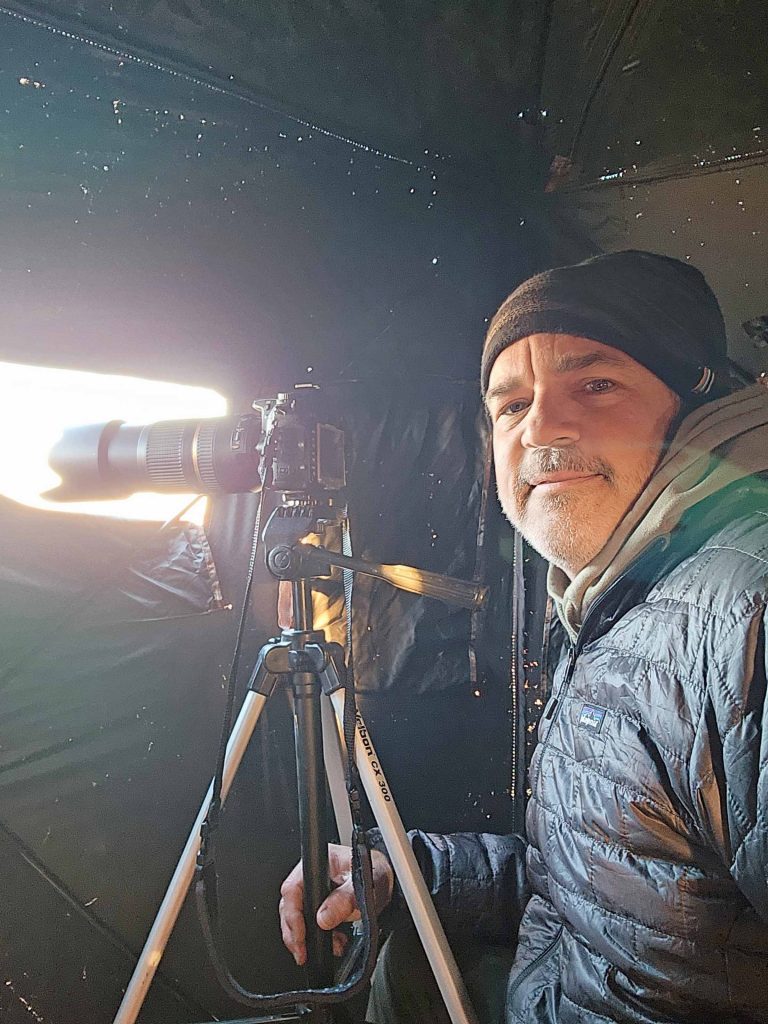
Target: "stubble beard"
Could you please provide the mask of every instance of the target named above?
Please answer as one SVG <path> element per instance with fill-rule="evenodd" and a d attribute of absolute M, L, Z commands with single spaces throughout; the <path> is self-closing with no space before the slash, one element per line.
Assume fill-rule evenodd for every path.
<path fill-rule="evenodd" d="M 610 532 L 600 528 L 604 514 L 604 506 L 596 500 L 594 495 L 578 495 L 566 492 L 543 497 L 537 496 L 535 509 L 527 505 L 523 509 L 517 502 L 515 516 L 507 515 L 513 526 L 517 526 L 526 541 L 548 561 L 564 570 L 571 578 L 584 566 L 589 563 L 604 545 Z"/>
<path fill-rule="evenodd" d="M 590 563 L 603 547 L 633 500 L 639 494 L 653 469 L 654 462 L 637 474 L 637 480 L 617 482 L 617 474 L 605 460 L 585 457 L 575 449 L 537 449 L 522 463 L 512 481 L 512 493 L 505 498 L 500 495 L 502 507 L 511 525 L 519 531 L 529 544 L 548 561 L 564 570 L 571 578 L 586 565 Z M 595 475 L 595 481 L 553 494 L 536 493 L 529 481 L 539 473 L 571 472 Z"/>

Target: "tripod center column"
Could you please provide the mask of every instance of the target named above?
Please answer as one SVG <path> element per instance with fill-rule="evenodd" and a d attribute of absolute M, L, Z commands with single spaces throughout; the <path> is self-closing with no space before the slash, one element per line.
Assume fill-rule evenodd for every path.
<path fill-rule="evenodd" d="M 294 670 L 291 679 L 294 701 L 294 723 L 302 861 L 304 866 L 305 918 L 307 941 L 307 964 L 310 988 L 320 988 L 333 986 L 332 935 L 318 927 L 316 920 L 317 911 L 330 891 L 327 846 L 329 840 L 325 774 L 323 754 L 320 680 L 310 664 L 308 654 L 302 649 L 312 629 L 311 589 L 307 580 L 293 582 L 294 620 L 298 634 L 290 658 Z"/>

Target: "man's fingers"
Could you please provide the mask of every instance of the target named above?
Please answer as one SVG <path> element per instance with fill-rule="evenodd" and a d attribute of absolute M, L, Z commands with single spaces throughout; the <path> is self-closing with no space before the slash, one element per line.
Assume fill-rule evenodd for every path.
<path fill-rule="evenodd" d="M 345 847 L 329 845 L 329 874 L 334 881 L 341 884 L 331 892 L 317 912 L 317 925 L 327 931 L 333 931 L 342 923 L 359 919 L 360 915 L 356 902 L 350 875 L 351 863 L 351 851 Z M 302 864 L 298 863 L 286 878 L 281 887 L 281 897 L 279 905 L 280 924 L 283 943 L 300 966 L 306 962 L 306 927 L 304 917 L 304 884 Z M 344 936 L 334 935 L 333 943 L 335 952 L 340 956 L 345 944 Z"/>
<path fill-rule="evenodd" d="M 302 864 L 298 863 L 284 881 L 281 887 L 281 898 L 279 904 L 279 911 L 282 939 L 285 946 L 294 957 L 297 964 L 303 964 L 306 959 L 306 929 L 302 910 L 304 894 Z"/>
<path fill-rule="evenodd" d="M 392 898 L 394 886 L 394 872 L 391 864 L 386 856 L 378 850 L 372 850 L 372 864 L 374 880 L 374 890 L 377 915 L 381 913 L 389 904 Z"/>
<path fill-rule="evenodd" d="M 356 920 L 360 917 L 355 898 L 351 879 L 347 879 L 342 885 L 332 891 L 318 910 L 317 917 L 317 924 L 325 930 L 333 929 L 343 922 Z"/>
<path fill-rule="evenodd" d="M 299 898 L 303 898 L 303 865 L 300 860 L 282 882 L 280 891 L 282 896 L 286 896 L 297 890 L 300 894 Z"/>
<path fill-rule="evenodd" d="M 333 955 L 336 957 L 342 957 L 349 943 L 349 936 L 345 933 L 341 931 L 334 931 L 332 937 Z"/>
<path fill-rule="evenodd" d="M 302 964 L 306 961 L 305 924 L 303 914 L 300 905 L 296 906 L 287 900 L 286 897 L 282 897 L 279 904 L 279 909 L 281 932 L 283 943 L 293 956 L 297 964 Z"/>

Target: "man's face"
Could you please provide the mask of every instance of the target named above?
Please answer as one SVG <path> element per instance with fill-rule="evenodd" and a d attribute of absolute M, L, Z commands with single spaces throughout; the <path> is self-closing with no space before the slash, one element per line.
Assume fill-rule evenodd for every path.
<path fill-rule="evenodd" d="M 643 489 L 658 462 L 666 434 L 679 407 L 678 396 L 647 369 L 621 351 L 598 342 L 564 334 L 538 334 L 519 340 L 501 352 L 492 366 L 486 400 L 493 430 L 493 445 L 499 498 L 508 519 L 547 560 L 563 569 L 571 578 L 594 558 Z"/>

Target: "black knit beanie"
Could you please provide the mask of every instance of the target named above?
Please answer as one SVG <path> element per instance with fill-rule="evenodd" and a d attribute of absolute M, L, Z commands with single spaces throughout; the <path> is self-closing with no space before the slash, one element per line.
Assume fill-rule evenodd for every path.
<path fill-rule="evenodd" d="M 522 283 L 503 303 L 490 324 L 482 353 L 481 378 L 483 395 L 487 389 L 492 366 L 499 353 L 518 340 L 534 334 L 557 333 L 583 337 L 620 349 L 653 373 L 692 406 L 721 397 L 730 391 L 725 329 L 720 305 L 701 272 L 683 261 L 649 252 L 628 250 L 598 256 L 575 265 L 556 268 L 537 275 Z"/>

